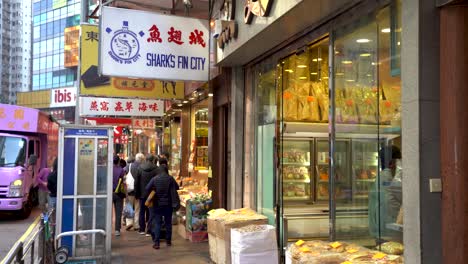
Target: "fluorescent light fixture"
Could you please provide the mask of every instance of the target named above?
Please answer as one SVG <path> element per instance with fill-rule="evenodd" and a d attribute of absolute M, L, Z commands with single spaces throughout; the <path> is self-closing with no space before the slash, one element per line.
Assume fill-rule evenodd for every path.
<path fill-rule="evenodd" d="M 322 61 L 322 58 L 316 58 L 312 60 L 313 62 Z M 337 52 L 336 53 L 337 55 Z"/>
<path fill-rule="evenodd" d="M 355 80 L 351 79 L 347 79 L 346 82 L 355 82 Z"/>
<path fill-rule="evenodd" d="M 323 79 L 329 79 L 329 77 L 325 77 L 327 76 L 323 77 Z"/>
<path fill-rule="evenodd" d="M 342 60 L 342 64 L 352 64 L 352 61 L 348 60 L 344 60 L 343 62 Z"/>
<path fill-rule="evenodd" d="M 308 65 L 300 64 L 302 65 L 297 65 L 297 68 L 306 68 L 307 66 Z"/>
<path fill-rule="evenodd" d="M 311 72 L 311 75 L 318 75 L 318 73 L 316 72 Z"/>
<path fill-rule="evenodd" d="M 213 97 L 213 93 L 208 93 L 209 98 L 210 97 Z"/>
<path fill-rule="evenodd" d="M 298 78 L 301 80 L 304 80 L 308 78 L 306 76 L 302 76 Z"/>
<path fill-rule="evenodd" d="M 344 73 L 340 72 L 339 72 L 334 75 L 338 76 L 344 76 Z"/>
<path fill-rule="evenodd" d="M 295 72 L 291 69 L 287 69 L 284 71 L 291 73 Z"/>
<path fill-rule="evenodd" d="M 372 77 L 372 75 L 370 74 L 365 75 L 368 77 Z"/>
<path fill-rule="evenodd" d="M 180 107 L 184 105 L 180 103 L 176 105 Z"/>
<path fill-rule="evenodd" d="M 383 33 L 390 33 L 391 32 L 390 28 L 385 28 L 380 31 Z"/>
<path fill-rule="evenodd" d="M 188 100 L 184 100 L 183 103 L 185 104 L 189 102 Z"/>
<path fill-rule="evenodd" d="M 398 40 L 397 45 L 400 46 L 401 42 L 399 41 Z"/>
<path fill-rule="evenodd" d="M 356 42 L 359 43 L 368 43 L 372 40 L 366 39 L 357 39 Z"/>
<path fill-rule="evenodd" d="M 376 66 L 376 65 L 380 65 L 380 63 L 372 62 L 371 65 Z"/>
<path fill-rule="evenodd" d="M 372 55 L 369 53 L 361 53 L 360 56 L 363 57 L 369 57 Z"/>

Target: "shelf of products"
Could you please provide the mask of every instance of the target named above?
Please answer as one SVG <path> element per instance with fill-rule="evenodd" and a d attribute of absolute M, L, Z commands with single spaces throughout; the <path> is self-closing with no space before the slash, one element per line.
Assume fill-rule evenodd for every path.
<path fill-rule="evenodd" d="M 311 141 L 301 141 L 285 141 L 283 145 L 284 151 L 282 155 L 283 159 L 282 160 L 283 167 L 282 171 L 283 183 L 283 196 L 285 201 L 306 201 L 312 199 L 311 177 L 312 179 L 311 162 L 310 156 L 311 150 Z"/>
<path fill-rule="evenodd" d="M 207 109 L 199 109 L 195 114 L 195 153 L 194 166 L 195 170 L 207 170 L 209 166 L 208 155 L 208 113 Z"/>

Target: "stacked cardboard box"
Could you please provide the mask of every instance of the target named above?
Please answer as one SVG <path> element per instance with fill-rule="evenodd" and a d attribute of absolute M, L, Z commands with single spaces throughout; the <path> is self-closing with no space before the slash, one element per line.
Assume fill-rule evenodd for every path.
<path fill-rule="evenodd" d="M 231 211 L 226 211 L 223 209 L 218 209 L 220 213 L 213 212 L 209 215 L 207 223 L 210 249 L 210 256 L 212 261 L 218 264 L 231 264 L 231 229 L 242 227 L 249 225 L 260 225 L 267 224 L 269 220 L 265 216 L 258 214 L 252 210 L 243 208 Z"/>
<path fill-rule="evenodd" d="M 191 200 L 187 200 L 186 215 L 186 227 L 188 239 L 192 242 L 204 242 L 208 240 L 207 223 L 208 212 L 211 207 L 212 201 L 210 200 L 202 202 L 195 202 Z"/>

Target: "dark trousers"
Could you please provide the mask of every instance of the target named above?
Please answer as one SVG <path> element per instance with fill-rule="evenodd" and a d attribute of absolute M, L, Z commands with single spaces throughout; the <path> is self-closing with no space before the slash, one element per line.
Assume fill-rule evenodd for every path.
<path fill-rule="evenodd" d="M 120 232 L 122 216 L 123 208 L 123 198 L 114 193 L 113 194 L 113 204 L 115 212 L 115 230 Z"/>
<path fill-rule="evenodd" d="M 139 228 L 140 228 L 139 232 L 146 232 L 146 228 L 147 226 L 146 224 L 149 220 L 149 212 L 148 208 L 145 204 L 146 200 L 146 198 L 140 198 L 140 202 L 139 221 Z"/>
<path fill-rule="evenodd" d="M 163 216 L 164 218 L 164 222 L 166 229 L 166 241 L 170 243 L 172 236 L 172 213 L 173 211 L 171 207 L 162 207 L 158 208 L 154 208 L 153 214 L 154 214 L 153 224 L 154 230 L 154 242 L 159 245 Z"/>

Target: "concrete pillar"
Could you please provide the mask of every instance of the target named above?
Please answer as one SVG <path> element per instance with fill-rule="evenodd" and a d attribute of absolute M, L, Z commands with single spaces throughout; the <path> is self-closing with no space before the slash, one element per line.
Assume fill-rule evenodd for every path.
<path fill-rule="evenodd" d="M 443 192 L 442 197 L 442 241 L 443 263 L 466 263 L 468 258 L 468 229 L 467 225 L 468 213 L 468 113 L 467 105 L 468 99 L 468 54 L 466 50 L 468 46 L 468 3 L 463 5 L 444 6 L 440 10 L 440 103 L 441 159 Z"/>

